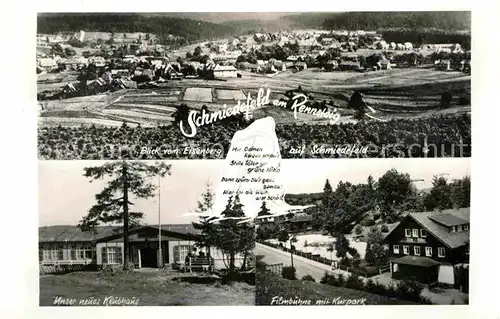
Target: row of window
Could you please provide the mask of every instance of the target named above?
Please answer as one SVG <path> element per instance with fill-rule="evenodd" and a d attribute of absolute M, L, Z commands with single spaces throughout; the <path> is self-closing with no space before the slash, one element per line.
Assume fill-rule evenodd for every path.
<path fill-rule="evenodd" d="M 451 226 L 449 230 L 453 233 L 454 232 L 467 231 L 469 228 L 469 224 L 462 224 L 464 225 Z"/>
<path fill-rule="evenodd" d="M 416 238 L 420 237 L 425 238 L 427 237 L 427 231 L 424 229 L 405 229 L 405 236 L 408 237 L 412 237 Z"/>
<path fill-rule="evenodd" d="M 433 249 L 434 248 L 426 246 L 428 247 L 425 247 L 425 256 L 430 257 L 434 256 L 433 255 Z M 418 256 L 422 255 L 421 254 L 421 247 L 419 246 L 412 246 L 413 248 L 413 255 Z M 438 253 L 438 257 L 443 258 L 445 257 L 445 248 L 443 247 L 438 247 L 437 251 Z M 408 245 L 402 245 L 403 254 L 408 255 L 410 254 L 410 246 Z M 398 245 L 393 245 L 393 250 L 394 254 L 400 254 L 400 246 Z"/>
<path fill-rule="evenodd" d="M 74 260 L 93 259 L 93 252 L 92 248 L 87 248 L 65 249 L 60 248 L 56 249 L 39 249 L 39 261 L 47 261 L 68 260 Z"/>

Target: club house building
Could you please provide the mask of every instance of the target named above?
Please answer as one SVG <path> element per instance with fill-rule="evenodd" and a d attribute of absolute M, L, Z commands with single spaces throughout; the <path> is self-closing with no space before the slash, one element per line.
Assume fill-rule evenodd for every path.
<path fill-rule="evenodd" d="M 40 266 L 82 265 L 95 265 L 97 269 L 110 265 L 119 265 L 123 264 L 124 252 L 123 233 L 120 227 L 114 226 L 98 226 L 95 231 L 82 231 L 76 226 L 46 226 L 39 228 L 39 260 Z M 197 255 L 201 250 L 206 254 L 205 248 L 199 248 L 195 246 L 200 231 L 193 228 L 192 224 L 170 224 L 168 225 L 150 225 L 137 227 L 129 231 L 129 253 L 130 263 L 136 268 L 143 268 L 147 267 L 154 268 L 165 266 L 184 267 L 186 257 L 190 251 Z M 225 268 L 226 261 L 221 252 L 214 247 L 211 247 L 212 267 L 216 269 Z M 236 256 L 235 266 L 239 268 L 244 260 L 243 256 Z M 161 233 L 161 251 L 163 259 L 159 258 L 159 233 Z"/>
<path fill-rule="evenodd" d="M 460 208 L 462 209 L 445 210 L 438 212 L 431 212 L 409 213 L 385 238 L 385 243 L 389 246 L 390 254 L 390 265 L 391 277 L 399 279 L 411 279 L 430 284 L 434 283 L 455 284 L 454 267 L 461 266 L 468 267 L 469 262 L 470 220 L 470 208 Z"/>

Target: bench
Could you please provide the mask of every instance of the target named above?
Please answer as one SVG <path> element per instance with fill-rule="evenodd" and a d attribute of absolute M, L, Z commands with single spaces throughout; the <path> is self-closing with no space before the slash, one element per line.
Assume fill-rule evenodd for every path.
<path fill-rule="evenodd" d="M 189 258 L 187 262 L 178 265 L 179 270 L 184 271 L 182 272 L 190 271 L 188 272 L 199 271 L 211 271 L 213 267 L 213 260 L 212 258 L 204 257 L 192 257 L 194 258 Z"/>

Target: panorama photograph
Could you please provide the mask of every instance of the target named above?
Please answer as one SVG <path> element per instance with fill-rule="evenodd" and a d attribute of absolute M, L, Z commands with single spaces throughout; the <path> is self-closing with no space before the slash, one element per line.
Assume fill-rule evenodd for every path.
<path fill-rule="evenodd" d="M 471 12 L 419 11 L 413 12 L 335 12 L 281 13 L 277 12 L 233 13 L 39 13 L 37 18 L 36 61 L 38 111 L 38 159 L 118 160 L 123 159 L 224 159 L 234 133 L 262 118 L 274 118 L 282 158 L 409 157 L 471 157 Z M 173 149 L 185 147 L 222 150 L 217 152 L 149 152 L 142 149 Z M 344 147 L 359 148 L 365 151 L 353 153 L 336 151 Z"/>

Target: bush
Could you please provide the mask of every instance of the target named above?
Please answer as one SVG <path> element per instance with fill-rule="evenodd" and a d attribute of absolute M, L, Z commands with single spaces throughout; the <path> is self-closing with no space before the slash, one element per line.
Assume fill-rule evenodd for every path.
<path fill-rule="evenodd" d="M 337 278 L 338 286 L 344 286 L 345 284 L 345 279 L 343 274 L 339 274 Z"/>
<path fill-rule="evenodd" d="M 336 287 L 342 286 L 343 282 L 344 281 L 340 282 L 335 275 L 331 274 L 329 274 L 325 272 L 325 273 L 321 280 L 320 279 L 320 283 L 325 284 L 327 284 L 333 286 L 338 286 Z"/>
<path fill-rule="evenodd" d="M 375 225 L 375 221 L 370 217 L 368 216 L 366 217 L 360 222 L 361 226 L 367 227 Z"/>
<path fill-rule="evenodd" d="M 364 288 L 364 284 L 363 282 L 358 276 L 354 275 L 350 275 L 347 279 L 345 283 L 345 287 L 348 288 L 359 290 L 363 290 Z"/>
<path fill-rule="evenodd" d="M 307 281 L 316 282 L 316 280 L 310 275 L 307 275 L 303 276 L 301 280 L 303 281 Z"/>
<path fill-rule="evenodd" d="M 385 233 L 389 232 L 389 229 L 387 225 L 385 224 L 384 223 L 381 227 L 381 232 Z"/>
<path fill-rule="evenodd" d="M 296 280 L 297 279 L 296 274 L 296 270 L 294 267 L 288 266 L 286 266 L 282 268 L 282 277 L 286 279 L 292 280 Z"/>
<path fill-rule="evenodd" d="M 422 300 L 420 296 L 421 292 L 423 288 L 422 285 L 414 281 L 410 281 L 404 280 L 406 281 L 403 281 L 398 285 L 396 289 L 396 293 L 398 297 L 405 300 L 414 301 L 418 302 Z"/>
<path fill-rule="evenodd" d="M 328 280 L 329 280 L 330 276 L 326 271 L 323 276 L 320 280 L 320 283 L 323 284 L 327 284 Z"/>
<path fill-rule="evenodd" d="M 363 229 L 361 225 L 358 224 L 354 229 L 356 235 L 361 235 L 363 233 Z"/>

